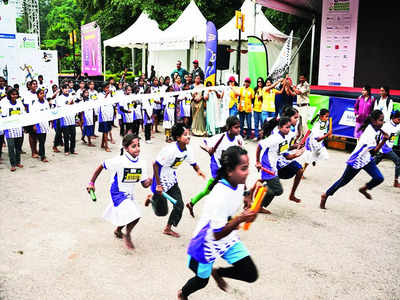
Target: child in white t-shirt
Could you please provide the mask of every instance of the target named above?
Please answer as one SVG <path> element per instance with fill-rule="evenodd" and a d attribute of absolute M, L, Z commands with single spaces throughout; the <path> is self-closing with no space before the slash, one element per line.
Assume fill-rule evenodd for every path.
<path fill-rule="evenodd" d="M 103 169 L 109 170 L 111 174 L 111 179 L 110 194 L 111 202 L 104 212 L 103 217 L 117 227 L 114 232 L 115 237 L 119 238 L 123 238 L 128 249 L 134 249 L 130 234 L 135 225 L 137 224 L 141 216 L 139 208 L 134 198 L 134 184 L 140 182 L 145 189 L 151 185 L 152 180 L 147 174 L 146 161 L 139 157 L 140 151 L 140 146 L 139 139 L 136 135 L 128 134 L 123 138 L 122 144 L 125 151 L 121 156 L 106 160 L 96 169 L 88 185 L 87 190 L 95 190 L 95 181 Z M 121 233 L 124 226 L 126 229 L 126 234 Z"/>
<path fill-rule="evenodd" d="M 153 164 L 153 181 L 152 188 L 153 196 L 152 200 L 147 199 L 145 205 L 148 206 L 151 201 L 154 212 L 158 216 L 166 216 L 168 213 L 168 207 L 167 200 L 161 195 L 162 191 L 166 193 L 176 200 L 176 204 L 174 205 L 166 226 L 163 233 L 175 237 L 181 236 L 170 228 L 173 226 L 177 226 L 182 216 L 184 205 L 181 192 L 177 182 L 176 170 L 185 160 L 191 165 L 198 175 L 205 179 L 205 174 L 201 171 L 194 158 L 191 147 L 189 146 L 190 138 L 189 130 L 184 127 L 183 124 L 175 124 L 171 130 L 173 139 L 177 142 L 168 145 L 161 150 Z"/>

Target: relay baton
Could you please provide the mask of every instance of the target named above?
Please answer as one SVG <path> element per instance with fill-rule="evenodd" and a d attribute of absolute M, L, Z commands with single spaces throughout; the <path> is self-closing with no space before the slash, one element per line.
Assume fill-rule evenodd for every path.
<path fill-rule="evenodd" d="M 165 192 L 162 192 L 162 196 L 169 201 L 174 205 L 177 203 L 177 200 L 176 200 Z"/>
<path fill-rule="evenodd" d="M 191 198 L 190 202 L 193 206 L 194 205 L 204 197 L 210 193 L 209 188 L 209 186 L 213 183 L 215 179 L 214 178 L 210 178 L 207 183 L 206 187 L 194 197 L 192 198 Z"/>
<path fill-rule="evenodd" d="M 266 167 L 261 167 L 261 170 L 267 173 L 268 174 L 272 175 L 276 175 L 275 172 L 274 172 L 270 170 L 265 168 Z"/>
<path fill-rule="evenodd" d="M 97 199 L 96 195 L 93 189 L 90 189 L 89 193 L 93 202 L 95 202 Z"/>
<path fill-rule="evenodd" d="M 256 192 L 256 195 L 254 199 L 251 207 L 250 210 L 254 212 L 258 212 L 260 210 L 261 206 L 261 204 L 267 191 L 267 187 L 264 186 L 259 184 L 258 188 Z M 244 225 L 243 229 L 247 231 L 250 227 L 251 222 L 246 222 Z"/>

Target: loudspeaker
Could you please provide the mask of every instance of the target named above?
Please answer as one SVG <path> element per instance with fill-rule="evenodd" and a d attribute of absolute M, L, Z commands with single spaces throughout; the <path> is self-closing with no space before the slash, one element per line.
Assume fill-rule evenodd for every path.
<path fill-rule="evenodd" d="M 230 46 L 224 45 L 218 45 L 217 51 L 216 68 L 219 70 L 228 70 L 229 68 L 230 54 L 231 53 L 226 50 L 230 48 Z"/>

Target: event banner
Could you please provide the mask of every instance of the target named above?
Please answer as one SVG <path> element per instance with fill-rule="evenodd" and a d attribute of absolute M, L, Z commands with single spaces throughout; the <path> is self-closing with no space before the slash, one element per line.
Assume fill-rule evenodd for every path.
<path fill-rule="evenodd" d="M 16 14 L 16 10 L 15 5 L 9 4 L 5 4 L 0 1 L 0 76 L 4 77 L 10 84 L 14 83 L 16 76 Z"/>
<path fill-rule="evenodd" d="M 216 60 L 217 52 L 218 36 L 216 28 L 213 22 L 209 21 L 207 23 L 206 40 L 205 47 L 206 51 L 205 56 L 205 84 L 210 81 L 215 86 L 216 80 Z"/>
<path fill-rule="evenodd" d="M 268 73 L 267 58 L 267 50 L 262 40 L 255 36 L 248 36 L 248 56 L 249 76 L 252 83 L 256 83 L 258 77 L 262 77 L 264 79 Z"/>
<path fill-rule="evenodd" d="M 341 86 L 353 87 L 354 81 L 355 62 L 357 34 L 357 28 L 359 0 L 322 0 L 322 7 L 321 35 L 320 50 L 319 75 L 318 85 Z"/>
<path fill-rule="evenodd" d="M 393 109 L 394 111 L 399 110 L 400 110 L 400 103 L 396 102 L 394 103 L 393 104 Z M 399 135 L 396 139 L 395 144 L 396 145 L 400 145 L 400 139 Z"/>
<path fill-rule="evenodd" d="M 17 48 L 20 49 L 37 49 L 39 50 L 38 40 L 38 36 L 37 34 L 23 33 L 17 33 L 16 36 Z"/>
<path fill-rule="evenodd" d="M 82 74 L 86 73 L 90 76 L 95 76 L 102 75 L 102 68 L 101 45 L 101 37 L 100 28 L 95 21 L 81 26 L 81 58 Z"/>
<path fill-rule="evenodd" d="M 330 116 L 332 117 L 333 135 L 336 136 L 346 137 L 350 138 L 354 138 L 354 131 L 355 127 L 356 119 L 354 111 L 354 107 L 356 100 L 347 98 L 330 97 Z"/>
<path fill-rule="evenodd" d="M 330 99 L 329 101 L 329 96 L 325 96 L 314 94 L 310 94 L 309 98 L 310 102 L 310 109 L 309 113 L 308 126 L 311 130 L 312 126 L 310 123 L 312 119 L 316 116 L 322 108 L 329 109 L 329 105 Z"/>
<path fill-rule="evenodd" d="M 275 81 L 280 78 L 281 78 L 289 71 L 289 67 L 291 58 L 292 45 L 293 37 L 293 32 L 292 30 L 288 38 L 283 46 L 277 59 L 274 63 L 268 77 L 270 77 Z"/>

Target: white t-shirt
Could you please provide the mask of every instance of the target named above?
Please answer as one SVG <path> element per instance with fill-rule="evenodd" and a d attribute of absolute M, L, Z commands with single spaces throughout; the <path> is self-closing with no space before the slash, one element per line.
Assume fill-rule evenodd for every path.
<path fill-rule="evenodd" d="M 391 119 L 389 122 L 385 123 L 384 124 L 382 127 L 382 131 L 389 135 L 389 140 L 385 143 L 381 149 L 381 152 L 384 153 L 388 153 L 392 151 L 396 137 L 400 135 L 400 125 L 398 124 L 396 125 Z"/>
<path fill-rule="evenodd" d="M 49 102 L 48 102 L 45 98 L 43 102 L 40 102 L 38 98 L 33 104 L 32 106 L 31 113 L 36 112 L 49 110 L 50 108 Z M 37 124 L 35 124 L 36 129 L 36 133 L 40 134 L 43 133 L 48 133 L 50 132 L 50 128 L 48 120 L 44 122 L 41 122 Z"/>
<path fill-rule="evenodd" d="M 373 158 L 369 151 L 377 146 L 377 142 L 379 138 L 380 131 L 375 130 L 372 125 L 368 125 L 368 126 L 364 131 L 360 137 L 355 148 L 351 154 L 347 162 L 350 166 L 356 169 L 362 168 L 368 164 Z"/>
<path fill-rule="evenodd" d="M 2 117 L 7 117 L 15 115 L 20 115 L 25 114 L 25 108 L 21 101 L 17 100 L 15 104 L 11 104 L 11 102 L 6 98 L 2 100 L 1 101 L 1 107 Z M 22 137 L 23 133 L 22 127 L 18 127 L 20 128 L 13 128 L 4 130 L 4 134 L 6 138 L 13 138 Z"/>
<path fill-rule="evenodd" d="M 24 104 L 26 108 L 28 113 L 30 113 L 33 105 L 36 100 L 37 102 L 37 94 L 30 91 L 28 91 L 28 92 L 24 94 L 24 99 L 23 104 Z"/>
<path fill-rule="evenodd" d="M 182 92 L 178 97 L 178 101 L 180 101 L 180 114 L 181 118 L 186 117 L 190 117 L 191 113 L 191 107 L 192 95 L 190 91 L 182 91 Z"/>
<path fill-rule="evenodd" d="M 59 107 L 63 107 L 71 105 L 72 104 L 67 104 L 71 102 L 71 101 L 75 101 L 75 95 L 70 95 L 72 94 L 66 95 L 62 94 L 58 96 L 56 100 L 56 106 Z M 61 127 L 71 126 L 75 125 L 75 113 L 72 113 L 67 115 L 61 119 Z"/>
<path fill-rule="evenodd" d="M 260 149 L 260 162 L 263 167 L 275 173 L 275 175 L 273 175 L 263 171 L 261 171 L 261 178 L 264 180 L 268 180 L 277 177 L 277 171 L 278 159 L 289 153 L 289 141 L 286 136 L 282 135 L 280 131 L 276 131 L 265 139 L 261 140 L 258 145 Z"/>
<path fill-rule="evenodd" d="M 294 145 L 298 136 L 299 128 L 300 121 L 299 120 L 295 126 L 291 126 L 289 133 L 285 137 L 288 143 L 288 146 L 289 148 Z M 286 166 L 290 164 L 293 160 L 289 160 L 283 155 L 281 155 L 278 159 L 278 164 L 277 162 L 278 169 L 284 168 Z M 294 152 L 296 150 L 291 150 L 291 152 Z M 276 129 L 277 131 L 280 129 Z"/>
<path fill-rule="evenodd" d="M 181 165 L 183 161 L 187 161 L 191 166 L 195 166 L 196 164 L 191 147 L 187 145 L 185 150 L 181 150 L 179 147 L 178 142 L 168 145 L 161 150 L 156 159 L 156 163 L 157 163 L 159 167 L 159 171 L 160 183 L 163 188 L 164 192 L 166 192 L 173 186 L 177 183 L 177 178 L 175 170 Z M 154 194 L 156 191 L 155 189 L 157 184 L 154 176 L 153 181 L 152 190 Z"/>
<path fill-rule="evenodd" d="M 175 122 L 175 97 L 171 96 L 166 96 L 165 100 L 164 98 L 164 103 L 165 107 L 164 110 L 164 114 L 163 127 L 166 129 L 171 129 L 173 125 Z"/>
<path fill-rule="evenodd" d="M 122 156 L 118 156 L 111 159 L 105 160 L 102 165 L 106 169 L 110 172 L 111 176 L 110 183 L 110 195 L 115 207 L 116 207 L 124 200 L 128 198 L 133 199 L 134 197 L 134 183 L 142 182 L 148 179 L 148 175 L 146 167 L 146 161 L 138 157 L 133 157 L 128 153 L 125 152 Z"/>
<path fill-rule="evenodd" d="M 374 104 L 374 110 L 381 110 L 384 115 L 384 121 L 386 122 L 390 122 L 390 117 L 393 110 L 393 101 L 388 97 L 384 99 L 381 97 L 375 101 Z"/>
<path fill-rule="evenodd" d="M 243 206 L 243 199 L 244 185 L 239 185 L 234 189 L 224 178 L 216 184 L 210 193 L 205 199 L 202 214 L 194 232 L 193 236 L 188 249 L 188 254 L 201 263 L 209 263 L 213 262 L 219 257 L 223 256 L 226 251 L 240 240 L 236 229 L 229 234 L 219 240 L 215 240 L 214 233 L 222 230 L 226 225 L 230 219 L 234 218 L 238 211 Z"/>
<path fill-rule="evenodd" d="M 305 144 L 306 150 L 314 152 L 318 151 L 324 147 L 324 145 L 323 140 L 322 140 L 318 142 L 317 139 L 318 139 L 325 135 L 329 130 L 329 121 L 323 122 L 319 119 L 313 126 L 313 127 L 309 136 L 307 139 Z"/>
<path fill-rule="evenodd" d="M 99 95 L 99 99 L 102 100 L 106 99 L 106 101 L 109 100 L 110 102 L 109 104 L 101 105 L 99 111 L 99 122 L 104 122 L 113 121 L 114 117 L 114 107 L 112 102 L 111 101 L 112 97 L 110 92 L 107 96 L 107 98 L 104 93 L 100 93 Z"/>
<path fill-rule="evenodd" d="M 120 106 L 122 117 L 124 123 L 132 123 L 134 119 L 134 114 L 133 95 L 131 94 L 129 95 L 124 95 L 123 98 L 119 104 Z M 123 112 L 122 109 L 126 111 L 131 111 L 129 112 Z"/>
<path fill-rule="evenodd" d="M 153 93 L 157 94 L 153 96 L 154 105 L 154 109 L 159 110 L 163 109 L 162 108 L 161 103 L 158 103 L 162 101 L 161 100 L 159 93 L 160 93 L 160 87 L 156 86 L 151 86 L 151 91 L 152 95 Z"/>

